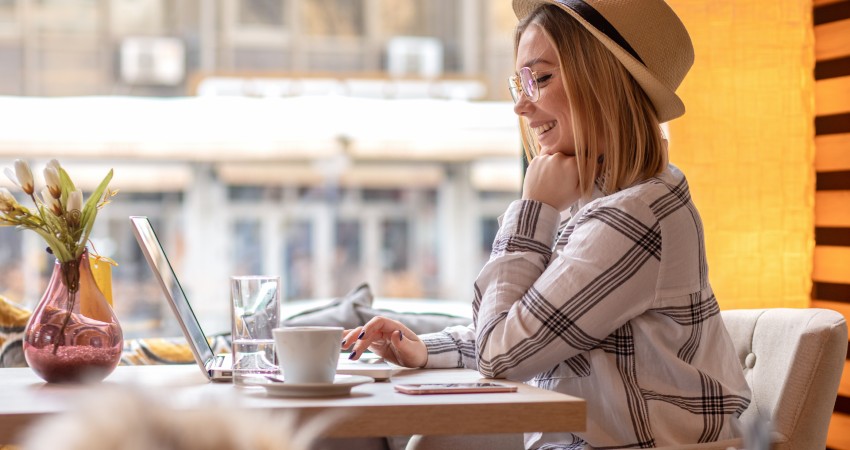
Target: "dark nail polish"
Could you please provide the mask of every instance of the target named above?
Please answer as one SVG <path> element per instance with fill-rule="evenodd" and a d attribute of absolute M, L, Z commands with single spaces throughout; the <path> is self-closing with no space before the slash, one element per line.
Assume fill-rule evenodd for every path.
<path fill-rule="evenodd" d="M 365 334 L 365 331 L 361 331 L 361 332 L 358 336 L 357 338 L 358 340 L 363 338 Z"/>
<path fill-rule="evenodd" d="M 353 360 L 355 357 L 357 352 L 356 351 L 352 351 L 348 358 L 349 360 Z"/>
<path fill-rule="evenodd" d="M 345 338 L 343 341 L 342 339 L 341 345 L 345 346 L 343 345 L 345 345 L 347 340 Z"/>
<path fill-rule="evenodd" d="M 400 332 L 400 335 L 399 340 L 401 341 L 403 338 L 403 332 Z"/>

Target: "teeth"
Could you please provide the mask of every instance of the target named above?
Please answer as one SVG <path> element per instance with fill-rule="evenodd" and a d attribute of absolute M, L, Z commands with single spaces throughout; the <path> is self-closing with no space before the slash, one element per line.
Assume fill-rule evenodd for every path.
<path fill-rule="evenodd" d="M 540 126 L 533 129 L 536 134 L 539 135 L 551 129 L 555 126 L 555 122 L 553 121 Z"/>

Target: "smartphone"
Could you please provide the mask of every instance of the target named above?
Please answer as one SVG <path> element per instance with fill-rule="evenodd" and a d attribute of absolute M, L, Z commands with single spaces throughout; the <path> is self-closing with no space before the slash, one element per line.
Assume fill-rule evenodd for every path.
<path fill-rule="evenodd" d="M 483 393 L 508 392 L 516 392 L 518 387 L 504 384 L 488 382 L 474 382 L 472 383 L 442 383 L 420 384 L 398 384 L 394 385 L 395 390 L 401 393 L 408 394 L 438 394 Z"/>

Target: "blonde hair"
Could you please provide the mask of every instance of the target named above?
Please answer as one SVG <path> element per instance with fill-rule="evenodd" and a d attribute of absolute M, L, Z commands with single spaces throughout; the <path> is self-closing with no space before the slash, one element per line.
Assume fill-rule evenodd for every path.
<path fill-rule="evenodd" d="M 650 99 L 622 64 L 582 25 L 557 6 L 547 5 L 537 9 L 520 22 L 516 29 L 514 53 L 516 57 L 521 34 L 532 24 L 539 25 L 556 48 L 563 86 L 570 101 L 572 125 L 574 134 L 580 189 L 583 196 L 588 197 L 592 194 L 594 183 L 598 183 L 602 191 L 608 195 L 659 174 L 667 166 L 667 154 L 657 115 Z M 529 161 L 539 153 L 539 146 L 525 119 L 520 117 L 520 126 L 523 145 Z"/>

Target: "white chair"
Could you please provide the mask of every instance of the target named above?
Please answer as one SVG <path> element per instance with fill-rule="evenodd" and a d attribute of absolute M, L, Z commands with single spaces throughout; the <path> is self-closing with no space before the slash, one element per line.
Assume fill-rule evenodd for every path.
<path fill-rule="evenodd" d="M 778 309 L 728 310 L 721 313 L 725 324 L 731 336 L 752 392 L 752 403 L 742 416 L 742 421 L 749 426 L 761 417 L 768 418 L 772 435 L 772 450 L 824 449 L 827 432 L 847 354 L 848 330 L 844 317 L 837 312 L 825 309 Z"/>
<path fill-rule="evenodd" d="M 847 354 L 848 330 L 844 317 L 835 311 L 823 309 L 775 309 L 728 310 L 721 313 L 736 350 L 747 381 L 752 390 L 752 402 L 741 418 L 744 430 L 751 432 L 760 421 L 767 418 L 772 450 L 790 450 L 823 449 L 839 383 Z M 483 437 L 468 436 L 432 437 L 415 436 L 407 448 L 417 450 L 442 448 L 493 449 L 523 448 L 518 435 L 492 435 Z M 731 447 L 740 449 L 744 442 L 736 440 L 675 447 L 682 450 L 724 450 Z"/>

